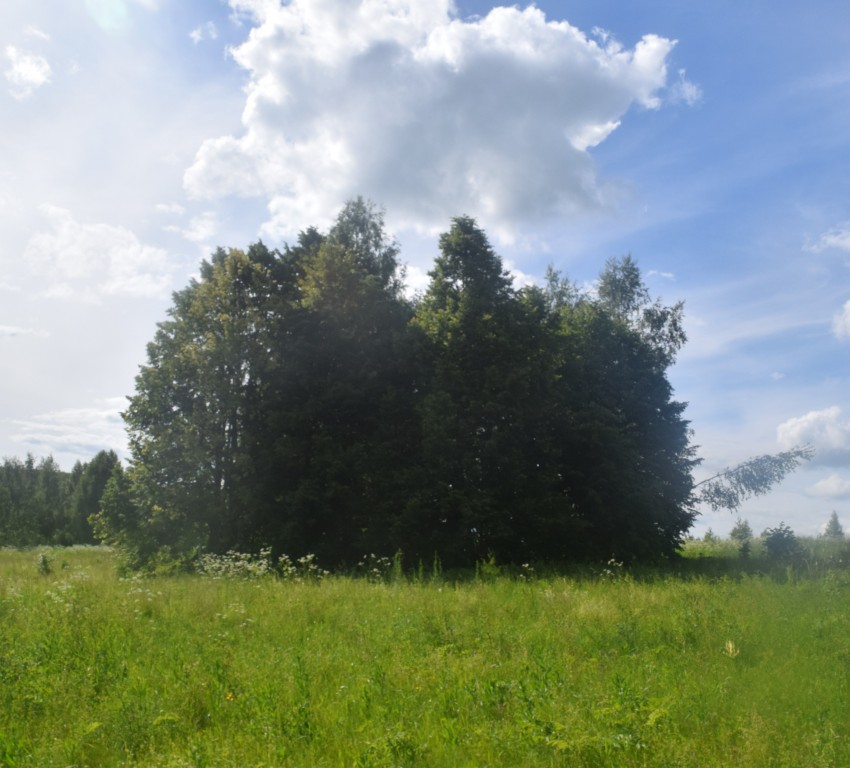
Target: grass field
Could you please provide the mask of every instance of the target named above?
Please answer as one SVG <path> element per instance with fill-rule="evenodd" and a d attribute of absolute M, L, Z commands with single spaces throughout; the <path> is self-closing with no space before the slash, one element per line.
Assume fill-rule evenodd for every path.
<path fill-rule="evenodd" d="M 813 578 L 753 576 L 719 579 L 668 577 L 633 579 L 613 567 L 593 578 L 544 577 L 524 579 L 487 571 L 464 583 L 432 578 L 371 583 L 365 579 L 330 577 L 314 583 L 265 577 L 247 580 L 191 576 L 120 580 L 108 549 L 0 551 L 0 766 L 376 766 L 581 766 L 806 767 L 850 765 L 850 575 L 836 569 Z"/>

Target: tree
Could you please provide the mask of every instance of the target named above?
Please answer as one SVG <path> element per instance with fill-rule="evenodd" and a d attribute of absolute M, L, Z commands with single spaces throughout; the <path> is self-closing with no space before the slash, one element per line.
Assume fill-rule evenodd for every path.
<path fill-rule="evenodd" d="M 418 306 L 413 324 L 423 334 L 424 392 L 418 404 L 422 433 L 422 473 L 417 494 L 408 506 L 402 525 L 406 532 L 403 540 L 420 555 L 430 557 L 436 550 L 447 562 L 470 563 L 492 551 L 503 558 L 508 554 L 507 543 L 514 540 L 512 523 L 503 496 L 511 485 L 520 494 L 527 483 L 515 484 L 525 466 L 519 459 L 522 425 L 518 411 L 526 401 L 522 389 L 533 386 L 535 375 L 525 362 L 526 352 L 522 348 L 523 323 L 519 305 L 509 277 L 482 230 L 471 217 L 458 217 L 439 239 L 440 253 L 430 274 L 432 282 Z"/>
<path fill-rule="evenodd" d="M 781 560 L 793 558 L 800 553 L 801 549 L 799 542 L 792 529 L 782 522 L 777 527 L 766 529 L 762 535 L 763 541 L 769 558 L 776 560 Z"/>
<path fill-rule="evenodd" d="M 651 340 L 603 304 L 587 300 L 563 310 L 563 342 L 560 399 L 564 419 L 559 430 L 565 456 L 564 472 L 565 490 L 575 504 L 578 519 L 585 530 L 580 540 L 586 553 L 594 557 L 643 558 L 674 553 L 693 521 L 691 468 L 697 463 L 691 443 L 688 421 L 683 418 L 685 404 L 673 400 L 671 386 Z"/>
<path fill-rule="evenodd" d="M 346 206 L 326 237 L 313 228 L 300 234 L 297 245 L 280 253 L 257 242 L 246 251 L 218 249 L 187 288 L 175 294 L 168 321 L 160 324 L 124 416 L 128 426 L 132 463 L 127 475 L 129 497 L 140 509 L 136 532 L 141 539 L 154 541 L 165 556 L 184 557 L 195 551 L 255 550 L 267 544 L 296 555 L 312 552 L 335 564 L 360 555 L 388 523 L 380 517 L 399 498 L 392 477 L 406 456 L 413 384 L 405 369 L 409 357 L 403 340 L 411 310 L 399 293 L 395 244 L 383 234 L 382 213 L 359 199 Z"/>
<path fill-rule="evenodd" d="M 709 505 L 714 511 L 723 508 L 733 511 L 738 509 L 745 500 L 753 496 L 766 494 L 804 461 L 811 459 L 815 451 L 809 446 L 803 446 L 773 455 L 763 455 L 752 458 L 734 467 L 725 469 L 713 476 L 701 481 L 694 486 L 699 489 L 696 495 L 697 502 Z"/>
<path fill-rule="evenodd" d="M 681 301 L 671 306 L 664 306 L 660 299 L 652 299 L 634 259 L 630 255 L 619 259 L 608 259 L 600 276 L 597 290 L 600 305 L 610 316 L 629 327 L 640 335 L 657 356 L 657 364 L 663 369 L 668 368 L 675 360 L 677 354 L 687 340 L 684 328 L 684 305 Z"/>
<path fill-rule="evenodd" d="M 401 548 L 409 560 L 440 558 L 448 565 L 467 565 L 492 556 L 501 561 L 650 558 L 673 554 L 696 516 L 692 469 L 697 463 L 683 403 L 676 401 L 666 373 L 685 340 L 682 303 L 667 307 L 651 296 L 632 257 L 607 262 L 594 295 L 583 292 L 551 268 L 545 286 L 517 289 L 483 231 L 471 217 L 457 217 L 441 237 L 428 291 L 413 304 L 403 297 L 397 245 L 384 231 L 382 210 L 359 198 L 346 205 L 327 234 L 307 228 L 292 246 L 273 252 L 260 242 L 243 251 L 218 249 L 186 288 L 175 293 L 168 319 L 159 325 L 125 414 L 133 459 L 126 471 L 114 467 L 95 518 L 98 535 L 127 550 L 134 561 L 191 558 L 200 551 L 254 550 L 267 545 L 296 557 L 312 552 L 329 566 L 356 562 L 366 552 L 391 555 Z M 699 495 L 729 503 L 781 476 L 768 460 L 754 476 L 734 469 L 710 480 Z"/>
<path fill-rule="evenodd" d="M 274 492 L 279 504 L 272 521 L 273 539 L 296 555 L 312 551 L 327 563 L 355 562 L 366 552 L 395 553 L 388 543 L 395 513 L 405 502 L 407 473 L 418 438 L 414 407 L 413 349 L 407 329 L 412 310 L 400 294 L 397 279 L 396 247 L 383 233 L 383 215 L 358 199 L 344 208 L 327 237 L 300 258 L 299 305 L 280 342 L 288 351 L 267 412 L 276 434 L 273 438 L 279 481 Z"/>
<path fill-rule="evenodd" d="M 106 485 L 110 478 L 114 469 L 120 462 L 115 451 L 102 450 L 91 461 L 85 464 L 77 463 L 72 473 L 73 481 L 63 530 L 61 531 L 62 543 L 69 544 L 93 544 L 96 540 L 90 518 L 97 514 Z"/>
<path fill-rule="evenodd" d="M 132 463 L 129 477 L 135 501 L 146 508 L 140 530 L 146 518 L 158 532 L 162 548 L 208 548 L 214 551 L 253 545 L 253 514 L 265 501 L 255 470 L 257 436 L 265 422 L 266 394 L 277 364 L 276 341 L 269 319 L 284 314 L 287 300 L 294 290 L 292 266 L 259 242 L 246 251 L 217 249 L 210 262 L 201 263 L 200 280 L 192 280 L 187 288 L 175 294 L 169 320 L 160 324 L 153 341 L 148 346 L 148 362 L 136 377 L 136 390 L 124 415 L 128 428 Z"/>
<path fill-rule="evenodd" d="M 730 533 L 730 538 L 734 541 L 738 543 L 739 549 L 739 553 L 744 557 L 749 556 L 753 537 L 753 532 L 751 527 L 748 522 L 739 516 L 735 524 Z"/>
<path fill-rule="evenodd" d="M 836 540 L 843 540 L 845 535 L 843 528 L 840 522 L 836 511 L 833 511 L 827 523 L 823 533 L 824 538 Z"/>
<path fill-rule="evenodd" d="M 753 537 L 753 532 L 751 527 L 748 522 L 739 516 L 736 521 L 736 523 L 730 533 L 730 538 L 740 544 L 751 541 Z"/>

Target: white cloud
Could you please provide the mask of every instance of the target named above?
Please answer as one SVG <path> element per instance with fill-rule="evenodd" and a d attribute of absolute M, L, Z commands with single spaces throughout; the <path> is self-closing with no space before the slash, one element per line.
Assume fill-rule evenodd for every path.
<path fill-rule="evenodd" d="M 785 378 L 786 376 L 787 375 L 781 372 L 775 371 L 771 374 L 771 379 L 774 381 L 779 381 Z"/>
<path fill-rule="evenodd" d="M 842 340 L 850 338 L 850 300 L 843 305 L 842 311 L 833 316 L 833 332 L 838 339 Z"/>
<path fill-rule="evenodd" d="M 21 50 L 14 46 L 10 45 L 5 47 L 5 54 L 9 64 L 4 74 L 9 86 L 9 92 L 15 99 L 20 100 L 26 99 L 38 88 L 49 82 L 52 72 L 48 61 L 40 55 Z"/>
<path fill-rule="evenodd" d="M 813 484 L 808 490 L 808 494 L 812 496 L 833 499 L 845 499 L 850 498 L 850 479 L 844 478 L 837 474 L 831 474 L 831 475 Z"/>
<path fill-rule="evenodd" d="M 844 419 L 840 406 L 832 406 L 823 410 L 811 411 L 802 416 L 789 419 L 777 427 L 777 436 L 780 447 L 785 450 L 802 445 L 811 445 L 815 450 L 815 455 L 811 463 L 832 466 L 850 465 L 850 422 Z"/>
<path fill-rule="evenodd" d="M 158 296 L 168 292 L 170 274 L 165 250 L 141 244 L 133 232 L 125 228 L 104 224 L 79 224 L 68 210 L 54 206 L 41 206 L 50 224 L 50 230 L 31 237 L 24 252 L 24 258 L 47 282 L 47 295 L 91 300 L 106 295 Z"/>
<path fill-rule="evenodd" d="M 205 244 L 209 242 L 218 231 L 218 220 L 215 212 L 205 212 L 197 216 L 193 217 L 186 229 L 181 230 L 182 236 L 189 241 L 201 244 Z"/>
<path fill-rule="evenodd" d="M 702 99 L 703 94 L 699 86 L 686 79 L 686 72 L 683 68 L 678 71 L 679 79 L 669 88 L 670 97 L 671 101 L 676 102 L 684 103 L 689 106 L 693 106 L 699 103 Z"/>
<path fill-rule="evenodd" d="M 27 36 L 35 38 L 46 42 L 50 41 L 51 38 L 49 34 L 38 27 L 33 25 L 26 28 L 25 33 Z"/>
<path fill-rule="evenodd" d="M 808 250 L 818 253 L 830 249 L 836 249 L 850 252 L 850 224 L 846 224 L 832 229 L 823 234 L 814 244 L 807 246 Z"/>
<path fill-rule="evenodd" d="M 185 213 L 185 208 L 178 203 L 171 202 L 173 203 L 161 203 L 156 205 L 155 208 L 158 213 L 169 215 L 181 215 Z"/>
<path fill-rule="evenodd" d="M 205 40 L 216 40 L 218 37 L 218 31 L 216 26 L 213 22 L 209 21 L 192 30 L 189 34 L 190 38 L 196 45 Z"/>
<path fill-rule="evenodd" d="M 616 129 L 631 105 L 658 108 L 667 77 L 667 60 L 675 41 L 647 34 L 630 50 L 609 39 L 601 45 L 566 22 L 549 21 L 538 8 L 495 7 L 485 18 L 454 19 L 450 0 L 293 0 L 285 5 L 276 0 L 229 0 L 232 11 L 256 24 L 246 42 L 232 50 L 233 57 L 250 75 L 241 133 L 205 140 L 183 180 L 192 197 L 257 196 L 267 199 L 270 217 L 263 234 L 287 237 L 308 224 L 327 225 L 329 213 L 356 193 L 391 204 L 392 226 L 430 231 L 444 226 L 450 216 L 468 212 L 490 229 L 497 221 L 505 232 L 521 222 L 610 206 L 613 191 L 598 179 L 588 150 Z"/>
<path fill-rule="evenodd" d="M 12 440 L 37 455 L 67 456 L 76 459 L 88 460 L 101 450 L 114 450 L 121 455 L 127 455 L 127 443 L 125 426 L 120 414 L 128 403 L 122 396 L 98 401 L 91 407 L 63 409 L 37 415 L 25 420 L 12 420 Z"/>

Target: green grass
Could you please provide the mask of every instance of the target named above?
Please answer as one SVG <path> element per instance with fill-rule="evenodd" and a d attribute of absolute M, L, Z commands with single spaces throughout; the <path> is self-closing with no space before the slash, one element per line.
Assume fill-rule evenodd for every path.
<path fill-rule="evenodd" d="M 841 570 L 816 578 L 749 576 L 715 579 L 661 577 L 639 581 L 625 577 L 516 579 L 500 575 L 466 582 L 376 583 L 334 576 L 317 583 L 286 582 L 269 577 L 249 581 L 191 576 L 120 580 L 107 549 L 50 551 L 46 566 L 36 552 L 0 551 L 0 766 L 452 766 L 725 766 L 850 766 L 850 578 Z"/>

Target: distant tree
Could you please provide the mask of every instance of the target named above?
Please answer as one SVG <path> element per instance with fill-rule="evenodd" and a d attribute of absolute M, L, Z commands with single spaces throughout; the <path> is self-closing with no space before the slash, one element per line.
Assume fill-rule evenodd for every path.
<path fill-rule="evenodd" d="M 739 516 L 735 524 L 730 533 L 730 538 L 738 544 L 740 554 L 745 557 L 749 555 L 752 543 L 753 536 L 753 532 L 750 524 Z"/>
<path fill-rule="evenodd" d="M 781 522 L 778 527 L 766 529 L 762 534 L 763 542 L 769 558 L 776 560 L 792 558 L 800 553 L 801 549 L 799 541 L 791 528 Z"/>
<path fill-rule="evenodd" d="M 96 540 L 90 518 L 98 512 L 105 487 L 115 466 L 120 463 L 117 454 L 113 451 L 102 450 L 93 459 L 85 464 L 78 462 L 72 470 L 71 491 L 67 500 L 64 523 L 59 534 L 61 543 L 66 544 L 93 544 Z"/>
<path fill-rule="evenodd" d="M 750 524 L 739 516 L 737 519 L 735 524 L 730 533 L 730 538 L 740 544 L 753 539 L 753 532 Z"/>
<path fill-rule="evenodd" d="M 62 471 L 52 456 L 38 460 L 29 453 L 25 460 L 5 459 L 0 466 L 0 545 L 11 546 L 31 546 L 39 544 L 63 543 L 62 533 L 66 524 L 72 479 L 72 475 Z"/>
<path fill-rule="evenodd" d="M 836 511 L 833 511 L 825 528 L 823 534 L 823 538 L 838 540 L 843 540 L 845 536 L 843 528 L 840 522 Z"/>

